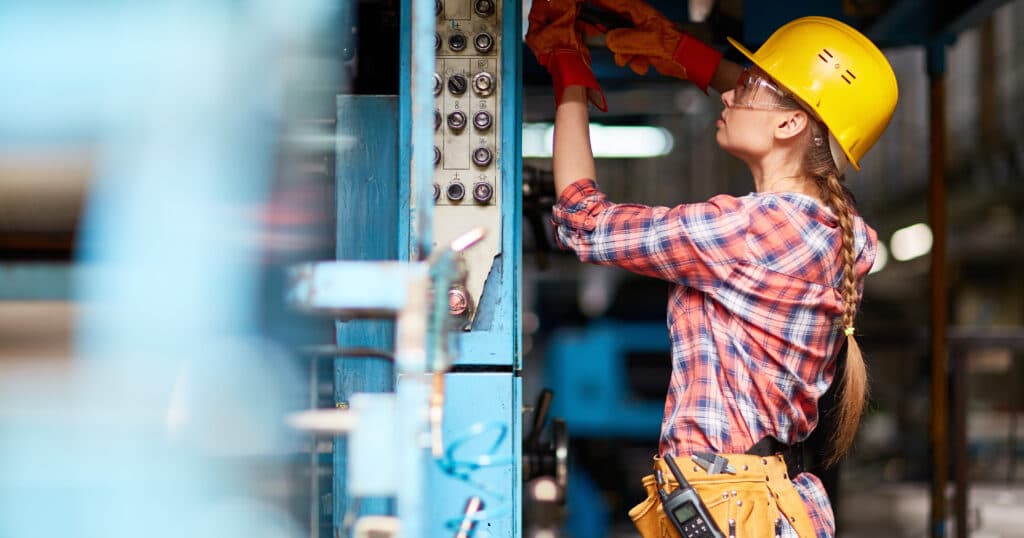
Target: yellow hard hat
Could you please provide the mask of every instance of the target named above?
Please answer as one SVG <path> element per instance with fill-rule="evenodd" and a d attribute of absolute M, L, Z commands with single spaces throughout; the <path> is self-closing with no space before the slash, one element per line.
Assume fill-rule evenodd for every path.
<path fill-rule="evenodd" d="M 891 66 L 880 50 L 864 35 L 842 22 L 826 17 L 810 16 L 794 20 L 776 30 L 756 52 L 752 53 L 736 40 L 729 38 L 729 42 L 761 69 L 818 115 L 827 127 L 849 161 L 860 171 L 859 160 L 878 139 L 890 121 L 898 99 L 897 82 Z"/>

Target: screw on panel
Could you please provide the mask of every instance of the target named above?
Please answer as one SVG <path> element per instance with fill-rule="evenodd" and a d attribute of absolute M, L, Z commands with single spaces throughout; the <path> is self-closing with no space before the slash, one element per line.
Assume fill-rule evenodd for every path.
<path fill-rule="evenodd" d="M 439 95 L 442 89 L 442 85 L 443 83 L 440 74 L 435 72 L 433 76 L 434 80 L 434 94 L 435 96 Z"/>
<path fill-rule="evenodd" d="M 442 118 L 441 114 L 439 110 L 435 109 L 434 114 L 435 131 L 438 130 L 442 122 Z"/>
<path fill-rule="evenodd" d="M 436 166 L 440 161 L 442 156 L 441 153 L 440 149 L 436 146 L 434 146 L 434 165 Z"/>
<path fill-rule="evenodd" d="M 449 314 L 453 316 L 461 316 L 467 312 L 469 302 L 465 292 L 457 288 L 449 289 L 448 295 L 449 307 Z"/>
<path fill-rule="evenodd" d="M 440 188 L 439 184 L 435 182 L 434 184 L 433 182 L 433 199 L 435 202 L 439 199 L 440 195 Z"/>
<path fill-rule="evenodd" d="M 454 74 L 449 77 L 447 85 L 450 92 L 455 95 L 460 95 L 466 92 L 467 86 L 467 81 L 464 75 L 458 74 Z"/>

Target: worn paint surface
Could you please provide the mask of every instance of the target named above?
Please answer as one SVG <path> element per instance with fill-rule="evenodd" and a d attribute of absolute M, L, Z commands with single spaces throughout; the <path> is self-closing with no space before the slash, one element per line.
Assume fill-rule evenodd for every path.
<path fill-rule="evenodd" d="M 337 121 L 339 138 L 351 141 L 336 148 L 337 260 L 396 260 L 398 256 L 398 214 L 399 210 L 398 161 L 398 98 L 394 96 L 367 96 L 346 95 L 337 97 Z M 395 390 L 393 362 L 372 357 L 346 357 L 335 359 L 335 399 L 337 405 L 347 406 L 352 394 L 359 392 L 386 392 Z M 400 267 L 387 268 L 382 264 L 366 264 L 364 273 L 339 276 L 340 280 L 321 282 L 342 293 L 361 296 L 369 304 L 399 307 L 405 300 L 404 272 Z M 371 320 L 361 319 L 336 324 L 336 338 L 338 347 L 364 347 L 388 351 L 394 351 L 394 322 L 390 319 Z M 334 450 L 334 528 L 338 530 L 351 502 L 346 492 L 347 448 L 345 439 L 337 438 Z M 390 509 L 388 500 L 370 498 L 360 502 L 359 514 L 385 514 Z M 320 287 L 321 294 L 329 294 L 328 288 Z"/>

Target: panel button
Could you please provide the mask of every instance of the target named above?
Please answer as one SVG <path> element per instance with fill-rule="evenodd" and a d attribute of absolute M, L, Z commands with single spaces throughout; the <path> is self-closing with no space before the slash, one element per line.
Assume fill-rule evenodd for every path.
<path fill-rule="evenodd" d="M 459 52 L 465 49 L 467 45 L 467 39 L 465 35 L 461 33 L 454 33 L 449 36 L 448 41 L 448 46 L 451 50 L 455 52 Z"/>
<path fill-rule="evenodd" d="M 493 0 L 476 0 L 474 4 L 474 10 L 476 14 L 482 17 L 488 17 L 494 14 L 495 10 L 495 5 Z"/>
<path fill-rule="evenodd" d="M 475 93 L 482 97 L 486 97 L 492 94 L 495 85 L 494 76 L 485 71 L 476 74 L 473 78 L 473 88 Z"/>
<path fill-rule="evenodd" d="M 486 111 L 478 111 L 473 118 L 473 123 L 475 128 L 482 131 L 489 129 L 492 125 L 492 117 L 490 113 Z"/>
<path fill-rule="evenodd" d="M 489 33 L 484 32 L 477 34 L 474 38 L 474 46 L 477 51 L 481 53 L 488 53 L 493 49 L 494 43 L 494 37 Z"/>
<path fill-rule="evenodd" d="M 472 153 L 472 159 L 475 164 L 482 167 L 488 166 L 493 161 L 493 155 L 490 149 L 486 147 L 479 147 Z"/>
<path fill-rule="evenodd" d="M 457 131 L 461 130 L 465 127 L 467 120 L 466 115 L 461 110 L 457 110 L 447 115 L 447 123 L 450 129 Z"/>
<path fill-rule="evenodd" d="M 456 181 L 449 184 L 446 189 L 446 195 L 449 200 L 454 201 L 459 201 L 463 199 L 465 192 L 464 185 L 460 182 Z"/>
<path fill-rule="evenodd" d="M 473 188 L 473 199 L 480 203 L 486 203 L 491 200 L 493 193 L 493 188 L 488 182 L 477 182 Z"/>

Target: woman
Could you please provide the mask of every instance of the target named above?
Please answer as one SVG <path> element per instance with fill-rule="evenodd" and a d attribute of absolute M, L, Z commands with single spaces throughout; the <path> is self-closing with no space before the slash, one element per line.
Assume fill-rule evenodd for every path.
<path fill-rule="evenodd" d="M 580 2 L 570 0 L 534 0 L 526 42 L 553 76 L 556 100 L 554 176 L 559 199 L 553 211 L 558 243 L 586 262 L 613 265 L 674 283 L 667 306 L 673 365 L 655 468 L 663 473 L 668 491 L 676 485 L 661 457 L 673 457 L 710 510 L 720 529 L 728 536 L 833 536 L 835 525 L 830 503 L 818 478 L 800 470 L 792 447 L 807 438 L 818 422 L 817 402 L 834 379 L 837 355 L 845 342 L 847 354 L 831 465 L 850 448 L 866 397 L 866 369 L 854 336 L 854 320 L 865 278 L 875 258 L 876 234 L 857 214 L 843 182 L 846 165 L 857 163 L 885 129 L 895 107 L 897 91 L 893 71 L 880 51 L 857 31 L 835 20 L 812 16 L 796 20 L 777 30 L 755 54 L 730 40 L 754 65 L 747 71 L 721 59 L 720 54 L 677 30 L 656 12 L 640 2 L 602 0 L 596 3 L 633 21 L 634 28 L 608 31 L 606 42 L 618 61 L 642 72 L 650 64 L 663 73 L 687 77 L 705 90 L 709 85 L 724 92 L 716 139 L 722 148 L 749 165 L 756 192 L 742 197 L 719 195 L 706 202 L 668 208 L 610 203 L 597 188 L 588 128 L 588 99 L 602 109 L 605 101 L 590 69 L 577 18 Z M 670 525 L 662 512 L 653 475 L 643 479 L 650 497 L 629 512 L 644 536 L 661 536 Z M 690 460 L 695 453 L 715 453 L 729 460 L 724 472 L 713 475 Z"/>

